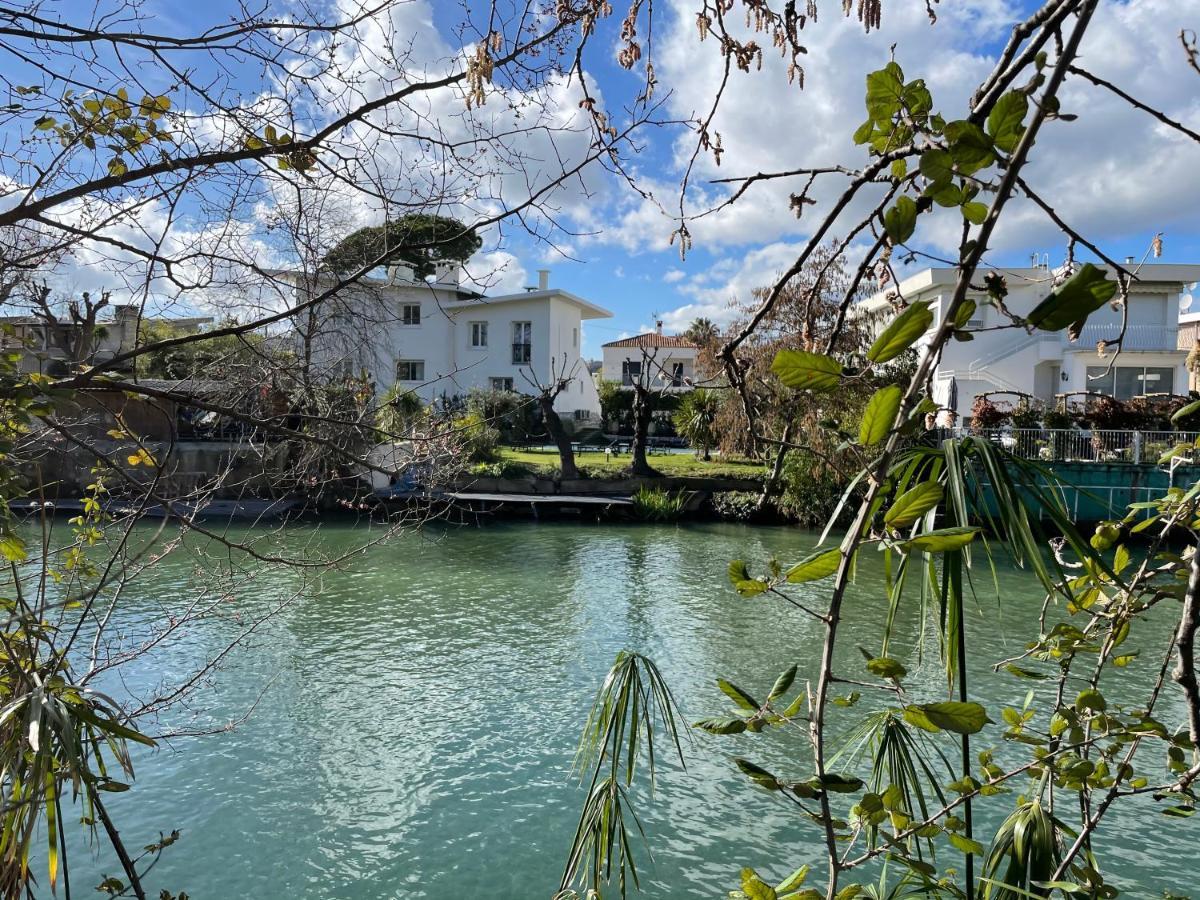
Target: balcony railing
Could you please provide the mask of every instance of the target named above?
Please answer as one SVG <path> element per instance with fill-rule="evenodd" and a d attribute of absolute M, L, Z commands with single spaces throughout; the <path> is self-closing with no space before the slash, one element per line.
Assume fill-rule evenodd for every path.
<path fill-rule="evenodd" d="M 512 346 L 512 361 L 514 365 L 528 365 L 531 361 L 531 343 L 514 343 Z"/>
<path fill-rule="evenodd" d="M 1034 429 L 994 429 L 974 433 L 1025 459 L 1044 461 L 1158 463 L 1163 455 L 1179 444 L 1195 445 L 1200 432 L 1114 430 Z M 956 429 L 956 434 L 962 435 L 973 433 L 964 429 Z"/>
<path fill-rule="evenodd" d="M 1178 339 L 1176 325 L 1129 325 L 1121 339 L 1121 349 L 1132 351 L 1173 351 L 1177 349 Z M 1084 326 L 1077 341 L 1067 346 L 1073 349 L 1093 350 L 1099 341 L 1114 342 L 1122 335 L 1119 323 L 1095 323 Z"/>

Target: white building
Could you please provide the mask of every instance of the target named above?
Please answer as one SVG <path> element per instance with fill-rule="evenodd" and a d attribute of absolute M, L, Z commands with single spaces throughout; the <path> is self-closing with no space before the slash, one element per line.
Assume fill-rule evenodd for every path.
<path fill-rule="evenodd" d="M 607 343 L 602 346 L 603 355 L 602 376 L 605 380 L 616 381 L 626 388 L 636 383 L 645 369 L 647 386 L 654 389 L 687 390 L 692 387 L 696 373 L 696 359 L 700 348 L 683 336 L 662 334 L 662 321 L 656 323 L 656 331 Z"/>
<path fill-rule="evenodd" d="M 539 271 L 539 286 L 514 294 L 484 296 L 459 284 L 459 267 L 443 267 L 432 282 L 416 280 L 408 267 L 394 267 L 386 279 L 365 278 L 318 305 L 314 321 L 300 317 L 297 326 L 302 339 L 310 334 L 314 357 L 323 365 L 350 373 L 367 371 L 380 394 L 396 384 L 412 390 L 425 401 L 463 396 L 478 388 L 533 393 L 529 378 L 544 385 L 564 374 L 573 381 L 554 403 L 557 411 L 581 420 L 599 415 L 599 397 L 581 354 L 583 320 L 612 317 L 610 311 L 563 290 L 549 287 L 549 271 Z M 328 289 L 335 283 L 330 276 L 318 282 L 312 290 Z"/>
<path fill-rule="evenodd" d="M 997 327 L 1012 324 L 996 309 L 985 305 L 973 291 L 979 305 L 967 327 L 974 333 L 971 341 L 949 341 L 934 374 L 934 400 L 945 404 L 952 386 L 957 396 L 956 410 L 960 417 L 969 417 L 976 395 L 1003 390 L 1024 393 L 1052 405 L 1058 395 L 1089 391 L 1126 399 L 1147 394 L 1187 394 L 1189 383 L 1185 362 L 1188 350 L 1179 348 L 1180 302 L 1192 283 L 1200 279 L 1200 265 L 1150 264 L 1142 266 L 1129 296 L 1128 326 L 1114 366 L 1112 347 L 1101 357 L 1097 343 L 1118 339 L 1123 313 L 1107 304 L 1092 314 L 1077 341 L 1069 341 L 1066 333 Z M 864 311 L 884 311 L 898 294 L 908 302 L 931 301 L 936 329 L 952 296 L 957 275 L 953 268 L 930 268 L 909 277 L 890 290 L 881 291 L 859 305 Z M 996 270 L 1006 279 L 1009 292 L 1004 304 L 1012 314 L 1026 315 L 1053 290 L 1054 272 L 1044 267 Z"/>

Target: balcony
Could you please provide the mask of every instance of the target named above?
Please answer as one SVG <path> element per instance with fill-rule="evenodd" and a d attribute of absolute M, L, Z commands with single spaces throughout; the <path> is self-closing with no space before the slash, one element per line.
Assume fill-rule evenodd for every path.
<path fill-rule="evenodd" d="M 1169 352 L 1178 350 L 1177 325 L 1141 325 L 1131 324 L 1126 329 L 1121 346 L 1122 351 L 1148 351 Z M 1065 333 L 1063 339 L 1065 349 L 1075 351 L 1094 352 L 1098 342 L 1102 340 L 1108 342 L 1115 341 L 1120 335 L 1120 325 L 1116 323 L 1098 323 L 1085 325 L 1078 340 L 1073 343 L 1066 343 Z"/>
<path fill-rule="evenodd" d="M 512 363 L 515 365 L 528 365 L 531 361 L 531 343 L 514 343 L 512 346 Z"/>

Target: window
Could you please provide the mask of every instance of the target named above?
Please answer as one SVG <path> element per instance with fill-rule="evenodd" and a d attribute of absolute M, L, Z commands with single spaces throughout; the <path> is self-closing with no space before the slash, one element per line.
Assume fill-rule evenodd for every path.
<path fill-rule="evenodd" d="M 396 367 L 396 381 L 420 382 L 425 380 L 424 367 L 424 360 L 398 360 Z"/>
<path fill-rule="evenodd" d="M 527 322 L 513 322 L 512 361 L 514 365 L 525 365 L 531 362 L 531 334 L 532 330 L 531 323 Z"/>
<path fill-rule="evenodd" d="M 514 380 L 510 377 L 493 377 L 489 379 L 491 390 L 496 391 L 512 392 L 514 388 Z"/>
<path fill-rule="evenodd" d="M 488 343 L 488 324 L 486 321 L 470 322 L 470 346 L 473 348 L 486 348 Z"/>
<path fill-rule="evenodd" d="M 626 386 L 630 386 L 640 379 L 641 371 L 641 361 L 636 361 L 626 360 L 622 362 L 622 384 Z"/>
<path fill-rule="evenodd" d="M 573 327 L 572 332 L 572 347 L 577 349 L 578 345 L 579 330 L 577 327 Z"/>
<path fill-rule="evenodd" d="M 404 326 L 419 326 L 421 321 L 421 309 L 420 304 L 403 304 L 401 308 L 401 321 Z"/>
<path fill-rule="evenodd" d="M 672 386 L 677 387 L 683 386 L 684 365 L 682 362 L 676 362 L 672 364 L 671 379 Z"/>
<path fill-rule="evenodd" d="M 1087 377 L 1086 390 L 1107 394 L 1121 400 L 1125 400 L 1147 394 L 1174 393 L 1174 369 L 1169 367 L 1148 367 L 1118 366 L 1111 369 L 1105 366 L 1087 367 Z"/>

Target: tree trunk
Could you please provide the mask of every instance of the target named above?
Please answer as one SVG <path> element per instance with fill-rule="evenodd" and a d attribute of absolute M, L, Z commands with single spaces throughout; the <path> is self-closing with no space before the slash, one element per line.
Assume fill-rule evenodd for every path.
<path fill-rule="evenodd" d="M 539 404 L 547 430 L 557 446 L 560 458 L 561 478 L 566 479 L 576 479 L 580 477 L 575 461 L 570 438 L 565 429 L 558 414 L 553 407 L 553 399 L 544 395 L 539 398 Z"/>
<path fill-rule="evenodd" d="M 646 459 L 646 444 L 652 409 L 648 390 L 639 385 L 635 385 L 633 409 L 634 419 L 634 432 L 632 444 L 632 459 L 631 472 L 636 477 L 657 477 L 661 474 L 651 467 Z"/>

